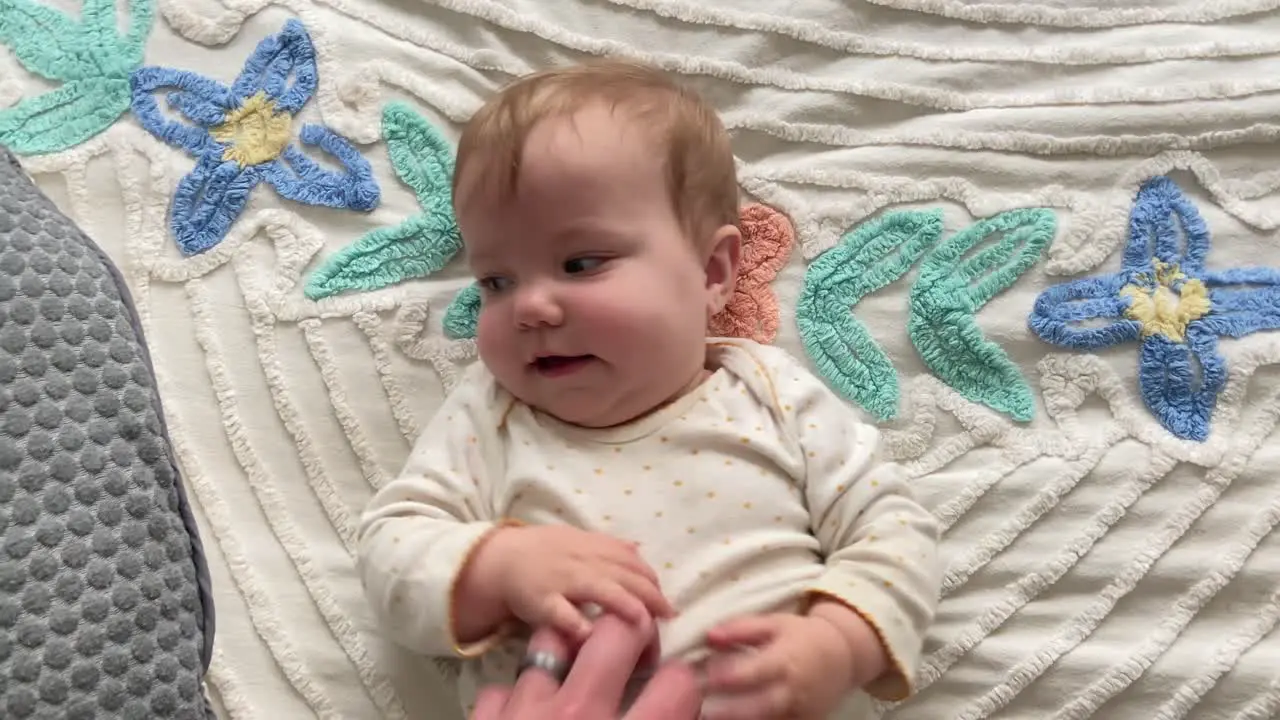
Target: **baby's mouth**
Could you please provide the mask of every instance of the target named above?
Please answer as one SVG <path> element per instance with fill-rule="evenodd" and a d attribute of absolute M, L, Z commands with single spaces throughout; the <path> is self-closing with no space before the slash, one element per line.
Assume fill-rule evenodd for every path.
<path fill-rule="evenodd" d="M 556 377 L 566 375 L 582 369 L 597 358 L 591 355 L 565 356 L 556 355 L 552 356 L 545 356 L 536 358 L 532 365 L 537 372 L 545 376 Z"/>

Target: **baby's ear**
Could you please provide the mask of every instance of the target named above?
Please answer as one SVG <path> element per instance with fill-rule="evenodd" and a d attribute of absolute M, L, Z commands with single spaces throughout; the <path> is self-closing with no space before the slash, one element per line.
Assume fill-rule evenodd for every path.
<path fill-rule="evenodd" d="M 707 296 L 707 321 L 723 309 L 733 293 L 738 277 L 741 260 L 742 235 L 737 225 L 725 225 L 717 229 L 711 240 L 710 251 L 705 268 Z"/>

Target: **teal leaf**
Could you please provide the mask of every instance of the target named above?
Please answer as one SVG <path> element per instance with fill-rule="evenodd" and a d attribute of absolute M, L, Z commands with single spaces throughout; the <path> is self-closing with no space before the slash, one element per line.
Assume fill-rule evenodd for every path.
<path fill-rule="evenodd" d="M 21 154 L 53 153 L 81 143 L 108 128 L 130 106 L 130 74 L 141 64 L 154 13 L 153 0 L 130 0 L 128 30 L 122 38 L 117 28 L 115 0 L 85 0 L 79 22 L 52 7 L 27 0 L 0 0 L 0 39 L 28 71 L 52 81 L 63 81 L 62 87 L 24 100 L 0 113 L 0 143 Z"/>
<path fill-rule="evenodd" d="M 454 152 L 451 144 L 433 125 L 419 115 L 407 104 L 393 101 L 385 105 L 383 113 L 383 128 L 393 166 L 404 183 L 413 189 L 423 207 L 433 209 L 446 209 L 451 219 L 453 215 L 451 195 L 454 170 Z"/>
<path fill-rule="evenodd" d="M 1043 250 L 1054 237 L 1057 226 L 1055 215 L 1048 209 L 1021 209 L 1006 212 L 980 221 L 944 241 L 924 261 L 911 291 L 908 333 L 918 353 L 934 374 L 962 395 L 1026 423 L 1034 417 L 1035 405 L 1033 391 L 1016 365 L 998 345 L 984 338 L 974 314 L 997 294 L 1005 290 L 1038 261 Z M 964 254 L 993 235 L 1000 235 L 999 240 L 966 258 Z"/>
<path fill-rule="evenodd" d="M 438 223 L 432 223 L 429 217 L 420 214 L 409 218 L 397 226 L 377 228 L 367 233 L 329 258 L 309 278 L 304 291 L 307 297 L 314 300 L 354 290 L 373 290 L 391 286 L 411 278 L 427 276 L 444 267 L 453 255 L 441 252 Z"/>
<path fill-rule="evenodd" d="M 81 143 L 91 138 L 113 123 L 130 106 L 129 83 L 123 79 L 110 80 L 98 78 L 98 82 L 86 80 L 69 82 L 55 90 L 23 100 L 18 105 L 0 111 L 0 143 L 20 154 L 39 154 L 55 152 Z"/>
<path fill-rule="evenodd" d="M 476 336 L 479 312 L 482 300 L 478 284 L 472 283 L 458 292 L 454 299 L 447 308 L 442 323 L 444 332 L 447 337 L 454 339 L 461 339 L 472 338 Z"/>
<path fill-rule="evenodd" d="M 129 17 L 128 28 L 124 37 L 117 43 L 120 57 L 125 60 L 128 67 L 125 71 L 130 71 L 143 61 L 145 44 L 153 20 L 153 7 L 152 0 L 129 0 Z M 82 21 L 89 33 L 102 37 L 118 35 L 116 0 L 86 0 L 81 11 Z"/>
<path fill-rule="evenodd" d="M 850 311 L 863 297 L 900 279 L 942 235 L 942 210 L 893 212 L 863 224 L 844 236 L 839 244 L 814 260 L 807 269 L 803 289 L 797 304 L 797 322 L 804 348 L 817 369 L 838 392 L 861 405 L 882 421 L 897 416 L 900 397 L 899 380 L 891 361 L 865 328 Z"/>
<path fill-rule="evenodd" d="M 327 259 L 309 278 L 303 293 L 312 300 L 352 291 L 371 291 L 433 274 L 444 268 L 461 250 L 462 245 L 452 205 L 451 191 L 454 162 L 452 147 L 437 129 L 402 102 L 391 102 L 384 107 L 382 122 L 384 135 L 393 166 L 403 182 L 415 191 L 422 211 L 394 227 L 379 228 L 369 232 Z"/>
<path fill-rule="evenodd" d="M 81 76 L 85 60 L 83 48 L 77 48 L 72 42 L 80 39 L 82 28 L 61 12 L 51 7 L 26 0 L 0 0 L 0 41 L 10 47 L 16 59 L 28 70 L 50 80 L 66 80 Z"/>

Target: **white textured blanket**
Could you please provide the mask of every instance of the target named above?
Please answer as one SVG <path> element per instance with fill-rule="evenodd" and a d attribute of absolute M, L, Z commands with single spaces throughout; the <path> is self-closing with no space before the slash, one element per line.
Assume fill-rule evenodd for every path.
<path fill-rule="evenodd" d="M 884 423 L 891 445 L 946 528 L 944 602 L 927 650 L 920 695 L 886 713 L 901 720 L 1004 718 L 1272 718 L 1280 716 L 1280 478 L 1280 374 L 1280 170 L 1280 3 L 1273 0 L 1093 0 L 1093 4 L 1038 0 L 125 0 L 113 25 L 110 0 L 0 0 L 0 141 L 13 147 L 43 188 L 119 261 L 143 313 L 177 453 L 200 521 L 217 590 L 217 648 L 209 689 L 228 718 L 453 718 L 452 701 L 427 664 L 399 653 L 371 626 L 352 567 L 353 527 L 369 494 L 389 479 L 474 346 L 442 334 L 444 311 L 467 282 L 457 262 L 447 199 L 448 145 L 462 122 L 499 83 L 536 68 L 604 52 L 646 59 L 684 77 L 717 104 L 734 135 L 745 196 L 789 214 L 799 241 L 772 286 L 782 306 L 776 342 L 811 360 L 830 382 Z M 465 336 L 466 306 L 449 315 Z"/>

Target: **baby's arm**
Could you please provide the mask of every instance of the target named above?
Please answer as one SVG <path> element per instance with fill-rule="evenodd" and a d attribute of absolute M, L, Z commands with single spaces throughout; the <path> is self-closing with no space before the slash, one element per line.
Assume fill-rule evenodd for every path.
<path fill-rule="evenodd" d="M 481 579 L 462 577 L 470 556 L 490 533 L 499 528 L 491 502 L 488 451 L 495 446 L 497 422 L 491 416 L 485 385 L 470 376 L 453 391 L 417 441 L 399 477 L 375 494 L 361 520 L 358 543 L 358 565 L 365 592 L 380 623 L 396 642 L 412 650 L 431 655 L 472 655 L 483 651 L 508 615 L 498 594 Z"/>
<path fill-rule="evenodd" d="M 849 634 L 869 626 L 879 641 L 884 659 L 869 678 L 859 672 L 858 685 L 881 700 L 901 700 L 912 694 L 924 638 L 936 610 L 941 582 L 941 565 L 937 554 L 938 526 L 932 515 L 916 502 L 897 465 L 877 461 L 873 450 L 879 436 L 870 426 L 862 426 L 857 437 L 844 445 L 844 454 L 833 448 L 825 465 L 836 466 L 823 473 L 820 453 L 812 457 L 807 492 L 815 533 L 826 556 L 827 570 L 809 590 L 814 601 L 811 613 L 819 613 Z M 857 657 L 865 663 L 881 657 L 879 651 L 867 656 L 863 647 Z M 815 439 L 805 444 L 813 448 Z"/>
<path fill-rule="evenodd" d="M 789 406 L 795 414 L 792 424 L 805 461 L 804 486 L 815 535 L 826 558 L 827 570 L 810 589 L 811 613 L 833 622 L 850 640 L 858 666 L 853 683 L 881 700 L 900 700 L 912 694 L 924 638 L 936 610 L 941 582 L 941 567 L 937 552 L 939 528 L 933 516 L 915 500 L 899 466 L 881 461 L 879 431 L 859 420 L 853 409 L 799 365 L 778 373 L 776 381 L 784 417 Z M 868 647 L 868 629 L 875 641 Z"/>

